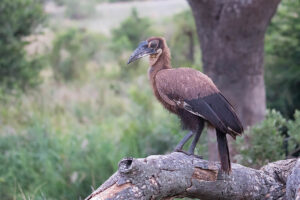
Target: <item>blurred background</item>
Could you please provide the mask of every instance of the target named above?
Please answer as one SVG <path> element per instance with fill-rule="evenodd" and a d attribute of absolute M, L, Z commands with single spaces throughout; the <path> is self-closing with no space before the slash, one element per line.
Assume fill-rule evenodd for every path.
<path fill-rule="evenodd" d="M 147 78 L 148 59 L 143 59 L 130 65 L 126 65 L 128 58 L 139 42 L 150 36 L 164 36 L 171 50 L 173 67 L 183 66 L 192 67 L 202 71 L 201 52 L 193 16 L 188 3 L 183 0 L 150 0 L 146 1 L 102 0 L 1 0 L 0 5 L 0 195 L 2 200 L 23 199 L 83 199 L 108 178 L 117 168 L 119 160 L 124 157 L 142 157 L 170 152 L 185 133 L 180 128 L 180 121 L 168 112 L 155 100 Z M 300 1 L 281 1 L 276 14 L 268 27 L 265 37 L 265 81 L 268 109 L 264 120 L 247 129 L 246 133 L 233 144 L 237 153 L 233 156 L 234 161 L 248 166 L 257 168 L 271 161 L 299 156 L 300 146 L 300 105 Z M 208 159 L 207 134 L 203 134 L 196 152 Z"/>

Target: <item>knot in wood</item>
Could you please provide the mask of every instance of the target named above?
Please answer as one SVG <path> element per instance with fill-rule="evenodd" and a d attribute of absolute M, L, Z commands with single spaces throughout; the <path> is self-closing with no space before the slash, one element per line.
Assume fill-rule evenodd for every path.
<path fill-rule="evenodd" d="M 132 167 L 133 162 L 133 158 L 129 157 L 130 158 L 124 158 L 120 161 L 118 167 L 119 165 L 119 169 L 118 169 L 120 173 L 126 173 L 124 174 L 131 172 L 133 168 Z"/>

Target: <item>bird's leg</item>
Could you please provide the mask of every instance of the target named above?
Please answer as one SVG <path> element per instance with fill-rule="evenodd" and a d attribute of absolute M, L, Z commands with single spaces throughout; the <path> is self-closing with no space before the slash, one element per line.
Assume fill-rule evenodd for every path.
<path fill-rule="evenodd" d="M 194 133 L 191 131 L 187 134 L 186 135 L 180 142 L 179 142 L 177 146 L 176 146 L 174 151 L 182 151 L 182 149 L 185 143 L 192 137 Z"/>
<path fill-rule="evenodd" d="M 201 134 L 201 132 L 197 131 L 197 132 L 192 142 L 192 143 L 189 148 L 188 153 L 190 155 L 194 155 L 194 151 L 196 146 Z"/>
<path fill-rule="evenodd" d="M 192 142 L 192 143 L 189 148 L 188 152 L 190 155 L 194 155 L 194 151 L 197 144 L 201 135 L 204 125 L 204 123 L 201 119 L 201 121 L 198 128 L 197 132 Z"/>

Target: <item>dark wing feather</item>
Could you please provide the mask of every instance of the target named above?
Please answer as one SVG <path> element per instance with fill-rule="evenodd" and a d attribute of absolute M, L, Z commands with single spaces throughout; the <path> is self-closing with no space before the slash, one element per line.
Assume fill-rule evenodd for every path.
<path fill-rule="evenodd" d="M 216 93 L 211 95 L 190 100 L 187 99 L 179 100 L 171 95 L 168 95 L 169 99 L 173 101 L 180 107 L 188 111 L 193 114 L 203 118 L 209 122 L 217 129 L 225 133 L 229 133 L 234 139 L 238 135 L 242 134 L 243 130 L 241 123 L 235 113 L 234 109 L 226 99 L 221 93 Z"/>
<path fill-rule="evenodd" d="M 231 105 L 224 96 L 220 93 L 216 93 L 205 97 L 203 97 L 203 100 L 209 104 L 212 109 L 218 116 L 225 125 L 226 126 L 228 130 L 227 132 L 231 133 L 234 135 L 239 135 L 243 132 L 243 128 L 241 123 L 236 114 L 232 106 Z"/>
<path fill-rule="evenodd" d="M 233 108 L 223 95 L 219 91 L 209 77 L 202 73 L 196 70 L 188 68 L 180 68 L 174 69 L 162 70 L 156 74 L 155 82 L 158 93 L 165 103 L 174 106 L 177 104 L 177 106 L 184 109 L 193 114 L 200 116 L 208 121 L 219 130 L 229 134 L 233 137 L 239 135 L 243 132 L 243 128 Z"/>
<path fill-rule="evenodd" d="M 188 111 L 203 118 L 208 121 L 215 127 L 220 130 L 226 133 L 227 131 L 227 129 L 225 125 L 222 121 L 217 114 L 206 101 L 203 100 L 203 98 L 197 98 L 199 99 L 188 100 L 184 100 L 182 108 L 183 108 Z"/>

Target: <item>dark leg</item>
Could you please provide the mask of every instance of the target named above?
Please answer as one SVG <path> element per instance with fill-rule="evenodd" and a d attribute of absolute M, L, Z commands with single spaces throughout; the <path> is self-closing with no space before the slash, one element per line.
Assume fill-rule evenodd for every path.
<path fill-rule="evenodd" d="M 181 151 L 185 143 L 193 136 L 193 132 L 191 130 L 178 144 L 175 148 L 174 152 L 175 151 Z"/>
<path fill-rule="evenodd" d="M 194 155 L 194 151 L 199 139 L 201 134 L 204 127 L 204 122 L 202 119 L 199 124 L 199 126 L 196 134 L 192 142 L 192 144 L 191 144 L 189 149 L 188 152 L 190 155 Z"/>
<path fill-rule="evenodd" d="M 230 156 L 229 152 L 227 139 L 226 137 L 226 133 L 223 133 L 221 130 L 220 132 L 217 128 L 216 132 L 217 134 L 217 139 L 219 155 L 221 163 L 221 168 L 224 173 L 229 174 L 231 170 Z"/>

